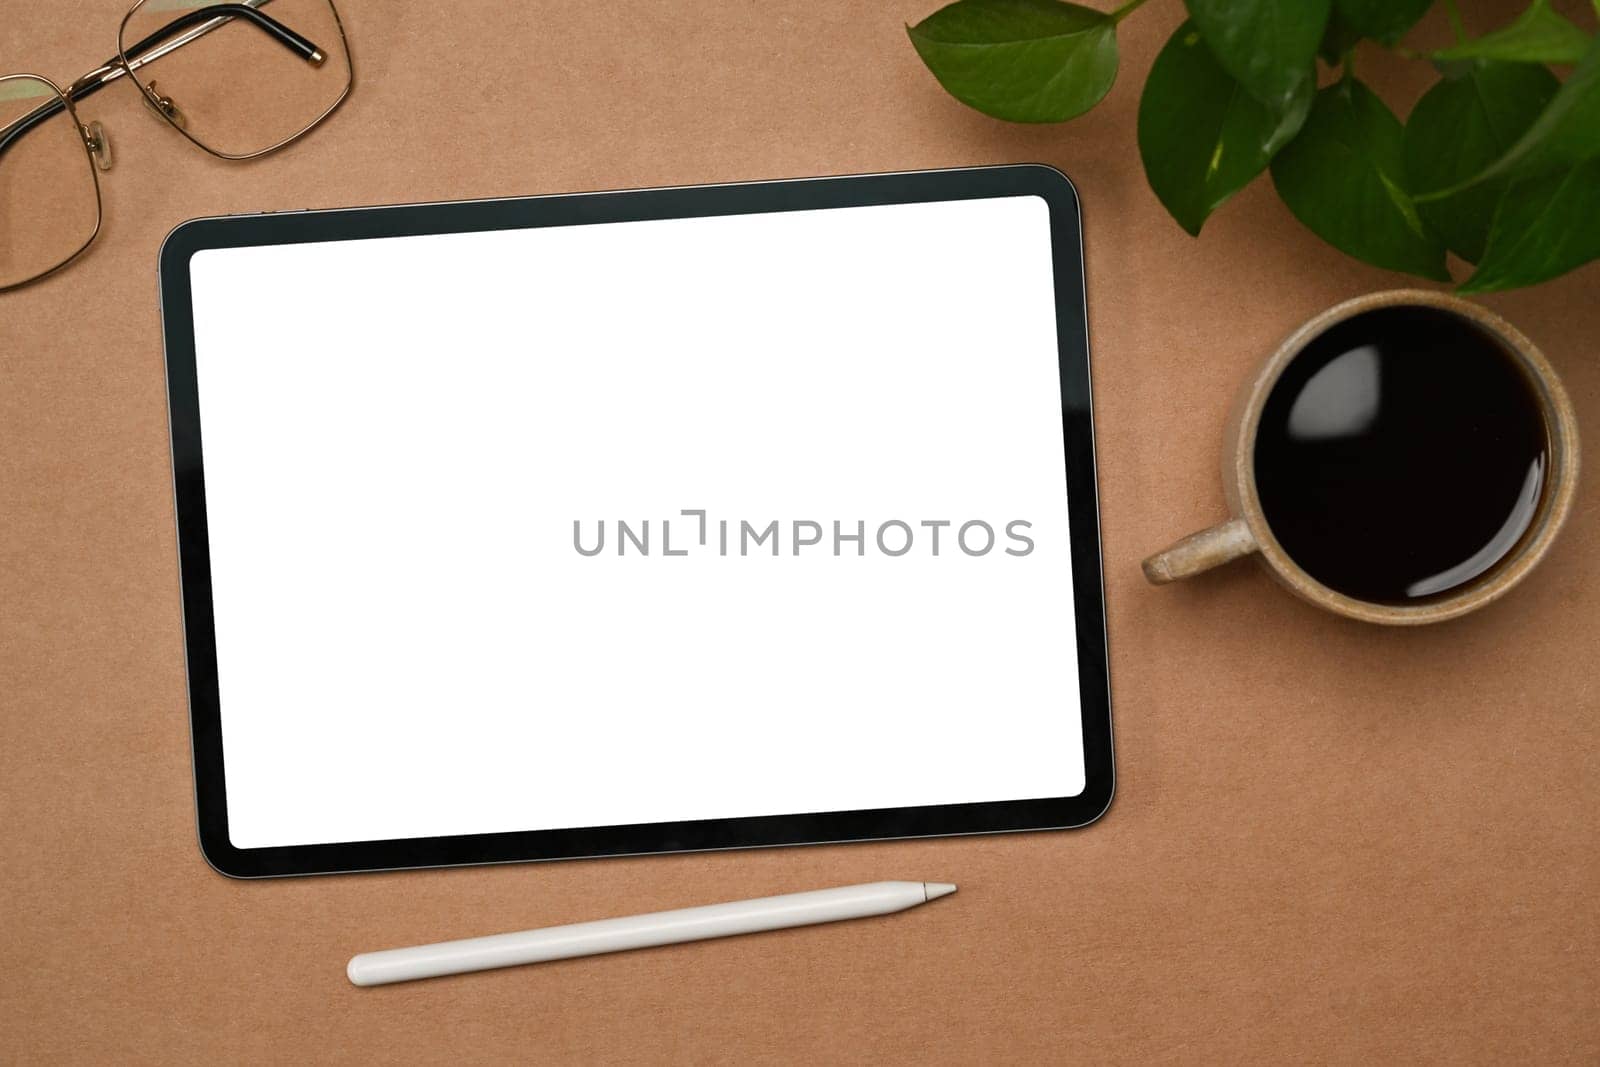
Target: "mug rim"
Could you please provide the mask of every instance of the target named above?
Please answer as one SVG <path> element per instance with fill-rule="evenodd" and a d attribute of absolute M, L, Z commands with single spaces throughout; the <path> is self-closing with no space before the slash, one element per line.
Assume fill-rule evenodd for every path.
<path fill-rule="evenodd" d="M 1327 308 L 1292 331 L 1258 369 L 1248 388 L 1241 393 L 1228 448 L 1224 448 L 1224 480 L 1235 514 L 1246 522 L 1260 555 L 1276 578 L 1304 599 L 1342 615 L 1363 621 L 1414 626 L 1458 617 L 1497 600 L 1525 578 L 1546 553 L 1570 511 L 1576 491 L 1579 458 L 1575 409 L 1555 370 L 1533 342 L 1494 312 L 1452 294 L 1420 289 L 1398 289 L 1365 294 Z M 1321 583 L 1295 561 L 1276 538 L 1261 506 L 1254 462 L 1256 438 L 1265 404 L 1287 367 L 1317 337 L 1336 324 L 1371 310 L 1401 306 L 1426 306 L 1455 315 L 1500 339 L 1517 360 L 1538 398 L 1550 457 L 1541 506 L 1511 554 L 1454 591 L 1422 603 L 1393 605 L 1355 598 Z"/>

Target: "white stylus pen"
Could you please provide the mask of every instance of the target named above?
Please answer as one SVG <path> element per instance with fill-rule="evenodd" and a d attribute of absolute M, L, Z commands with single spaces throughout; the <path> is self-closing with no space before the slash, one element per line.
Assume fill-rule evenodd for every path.
<path fill-rule="evenodd" d="M 425 978 L 843 920 L 902 911 L 957 891 L 954 884 L 905 881 L 887 881 L 681 909 L 354 955 L 347 967 L 348 979 L 357 986 L 371 986 Z"/>

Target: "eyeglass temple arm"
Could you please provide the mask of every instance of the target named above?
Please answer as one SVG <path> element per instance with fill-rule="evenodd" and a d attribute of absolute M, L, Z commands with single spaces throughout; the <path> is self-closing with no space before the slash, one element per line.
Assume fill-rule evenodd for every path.
<path fill-rule="evenodd" d="M 165 42 L 191 28 L 215 20 L 238 18 L 256 27 L 308 63 L 320 66 L 326 56 L 314 42 L 254 7 L 244 3 L 214 4 L 183 14 L 124 51 L 129 64 L 125 67 L 120 54 L 72 83 L 64 93 L 73 102 L 86 98 L 148 60 L 142 57 Z M 31 130 L 65 110 L 65 105 L 60 98 L 54 98 L 4 128 L 0 128 L 0 156 Z"/>
<path fill-rule="evenodd" d="M 326 56 L 314 42 L 251 5 L 244 2 L 212 5 L 185 13 L 123 52 L 132 59 L 152 50 L 165 41 L 190 28 L 214 19 L 239 18 L 254 25 L 301 58 L 314 65 L 320 65 Z"/>

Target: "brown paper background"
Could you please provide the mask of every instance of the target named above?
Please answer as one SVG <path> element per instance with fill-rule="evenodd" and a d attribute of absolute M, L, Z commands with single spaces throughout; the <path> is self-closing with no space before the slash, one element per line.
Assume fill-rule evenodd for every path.
<path fill-rule="evenodd" d="M 1133 132 L 1139 86 L 1180 5 L 1156 0 L 1123 25 L 1124 72 L 1104 106 L 1071 126 L 1023 128 L 989 120 L 949 100 L 921 67 L 901 30 L 938 4 L 699 0 L 420 4 L 342 0 L 358 66 L 355 96 L 328 126 L 280 156 L 242 166 L 209 159 L 152 119 L 125 85 L 85 103 L 116 140 L 101 244 L 68 273 L 0 300 L 0 1061 L 983 1061 L 1594 1061 L 1600 1057 L 1600 665 L 1600 461 L 1589 462 L 1571 524 L 1544 566 L 1508 598 L 1477 616 L 1423 631 L 1386 630 L 1332 618 L 1292 599 L 1249 564 L 1175 588 L 1147 588 L 1136 561 L 1174 536 L 1222 518 L 1218 438 L 1232 389 L 1284 332 L 1331 302 L 1405 280 L 1352 262 L 1317 242 L 1257 183 L 1192 240 L 1167 218 L 1141 178 Z M 242 883 L 211 872 L 195 846 L 155 266 L 160 238 L 181 219 L 212 214 L 1014 162 L 1047 161 L 1073 176 L 1084 204 L 1115 712 L 1119 796 L 1101 823 L 1080 832 Z M 881 878 L 952 879 L 958 896 L 898 917 L 366 991 L 345 983 L 346 957 L 379 947 Z M 1487 300 L 1542 345 L 1571 388 L 1585 433 L 1600 441 L 1600 270 L 1592 267 L 1549 286 Z M 119 10 L 110 0 L 0 0 L 0 66 L 69 79 L 111 53 Z M 1425 69 L 1372 53 L 1361 67 L 1403 114 L 1428 82 Z M 1520 3 L 1466 4 L 1479 27 L 1510 17 Z"/>

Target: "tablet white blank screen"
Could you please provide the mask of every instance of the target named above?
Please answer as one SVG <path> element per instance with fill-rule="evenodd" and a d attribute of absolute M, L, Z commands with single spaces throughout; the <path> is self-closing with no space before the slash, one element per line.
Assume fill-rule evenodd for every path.
<path fill-rule="evenodd" d="M 1071 796 L 1084 786 L 1048 206 L 1036 196 L 997 199 L 200 251 L 191 266 L 230 841 L 239 848 Z"/>

